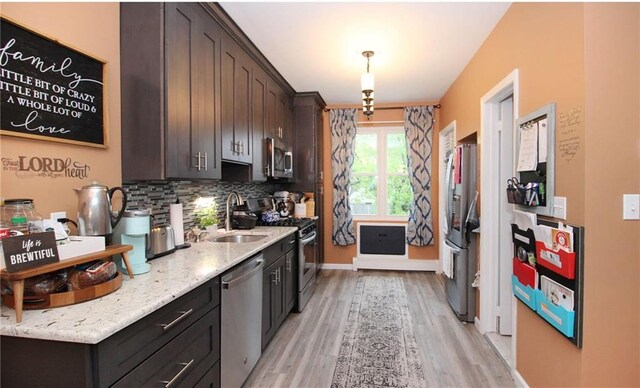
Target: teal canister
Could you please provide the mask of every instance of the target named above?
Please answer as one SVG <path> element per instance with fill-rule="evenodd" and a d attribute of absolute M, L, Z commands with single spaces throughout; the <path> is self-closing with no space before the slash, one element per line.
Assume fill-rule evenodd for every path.
<path fill-rule="evenodd" d="M 147 248 L 150 229 L 150 211 L 146 209 L 140 210 L 125 210 L 121 219 L 114 231 L 114 242 L 119 244 L 132 245 L 134 249 L 129 252 L 129 260 L 131 269 L 134 275 L 143 274 L 150 271 L 150 266 L 147 262 L 146 255 Z M 122 266 L 124 273 L 128 271 Z"/>

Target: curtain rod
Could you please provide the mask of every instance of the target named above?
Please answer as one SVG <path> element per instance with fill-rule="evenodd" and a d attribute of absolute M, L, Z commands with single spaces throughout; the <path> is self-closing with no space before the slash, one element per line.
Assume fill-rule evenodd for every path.
<path fill-rule="evenodd" d="M 402 109 L 405 107 L 399 106 L 397 107 L 374 107 L 374 112 L 377 110 L 389 110 Z M 427 106 L 431 106 L 435 108 L 435 109 L 439 109 L 441 108 L 441 104 L 437 104 L 435 105 L 425 105 Z M 323 110 L 324 112 L 328 112 L 332 109 L 328 108 L 324 108 Z M 363 108 L 357 108 L 357 110 L 363 110 Z M 414 106 L 418 106 L 416 105 L 411 105 Z M 335 109 L 337 108 L 332 108 Z"/>

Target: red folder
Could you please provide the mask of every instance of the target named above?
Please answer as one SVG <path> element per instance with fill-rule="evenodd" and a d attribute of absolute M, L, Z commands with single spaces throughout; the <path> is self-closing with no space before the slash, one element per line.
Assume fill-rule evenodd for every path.
<path fill-rule="evenodd" d="M 537 289 L 537 272 L 535 268 L 524 262 L 519 261 L 516 257 L 513 260 L 513 274 L 517 277 L 519 282 L 524 285 L 531 287 L 533 289 Z"/>

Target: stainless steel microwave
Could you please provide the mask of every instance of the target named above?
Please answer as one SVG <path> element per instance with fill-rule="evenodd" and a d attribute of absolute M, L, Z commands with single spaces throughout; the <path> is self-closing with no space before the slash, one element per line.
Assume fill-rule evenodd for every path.
<path fill-rule="evenodd" d="M 293 178 L 293 156 L 292 147 L 278 139 L 274 138 L 265 138 L 266 148 L 266 159 L 265 176 L 272 178 Z"/>

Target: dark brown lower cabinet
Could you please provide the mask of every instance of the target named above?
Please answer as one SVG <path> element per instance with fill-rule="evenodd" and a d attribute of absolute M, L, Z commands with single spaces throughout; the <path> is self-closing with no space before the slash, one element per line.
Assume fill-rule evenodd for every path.
<path fill-rule="evenodd" d="M 220 355 L 220 279 L 215 278 L 95 345 L 2 336 L 0 344 L 2 348 L 2 357 L 0 361 L 3 386 L 89 387 L 130 386 L 151 386 L 163 381 L 165 385 L 172 381 L 172 386 L 195 386 L 218 387 L 220 383 L 219 363 Z"/>
<path fill-rule="evenodd" d="M 263 255 L 265 262 L 265 268 L 263 272 L 262 320 L 262 349 L 265 348 L 295 305 L 297 294 L 297 287 L 296 240 L 295 234 L 284 238 L 263 251 Z"/>

